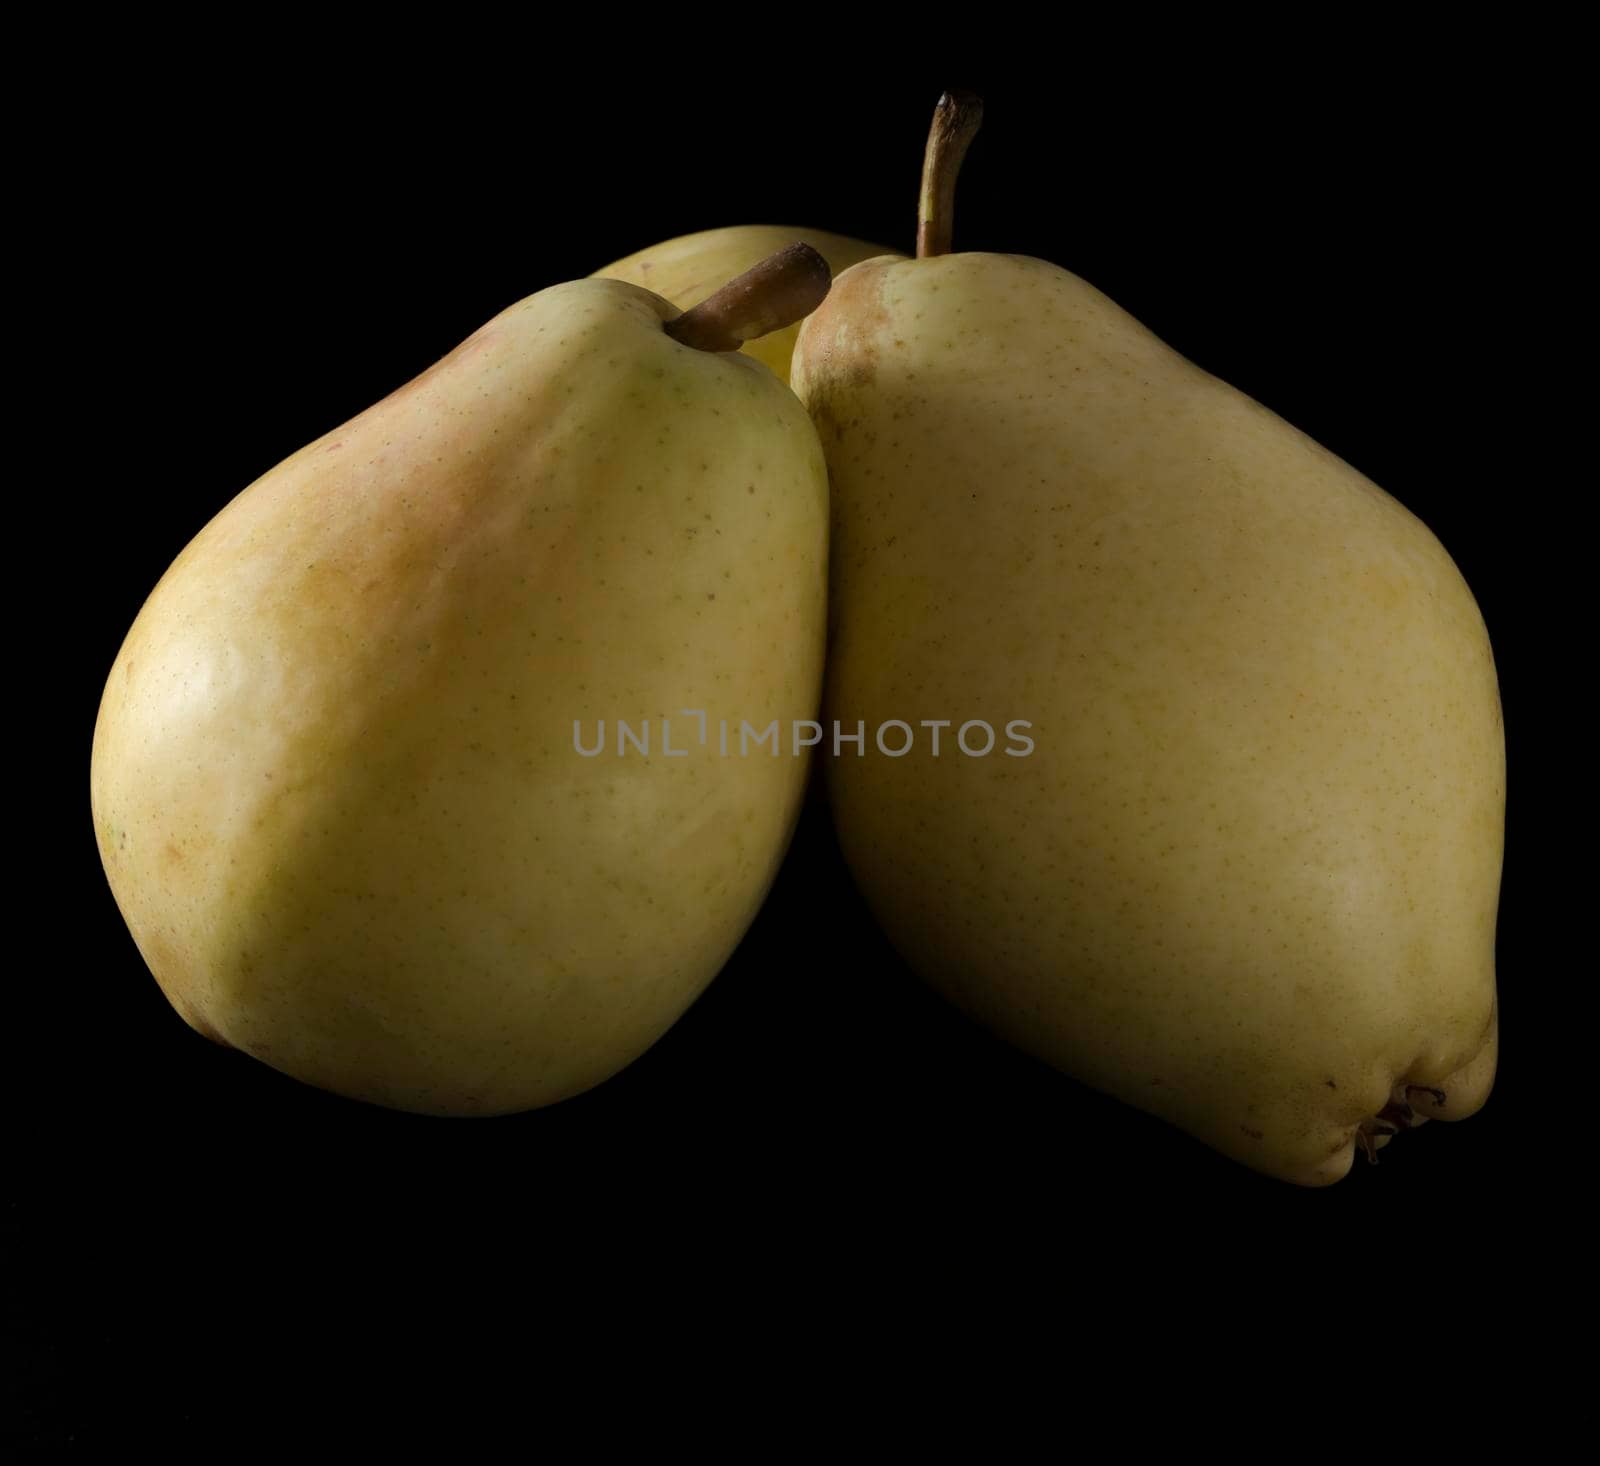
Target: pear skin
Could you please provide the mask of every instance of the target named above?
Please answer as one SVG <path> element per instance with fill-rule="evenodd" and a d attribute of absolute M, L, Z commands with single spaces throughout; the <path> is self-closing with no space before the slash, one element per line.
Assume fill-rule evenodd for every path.
<path fill-rule="evenodd" d="M 635 253 L 594 272 L 595 276 L 628 281 L 653 291 L 685 310 L 701 303 L 723 283 L 793 242 L 802 242 L 818 250 L 835 274 L 862 260 L 893 253 L 883 247 L 823 231 L 782 226 L 754 225 L 711 229 L 671 239 Z M 781 380 L 788 382 L 791 357 L 798 332 L 798 322 L 746 343 L 742 349 L 765 363 Z"/>
<path fill-rule="evenodd" d="M 827 779 L 843 850 L 872 910 L 910 964 L 950 998 L 1025 1050 L 1267 1174 L 1314 1187 L 1343 1177 L 1354 1155 L 1418 1119 L 1467 1117 L 1483 1104 L 1493 1080 L 1497 1039 L 1494 946 L 1506 790 L 1501 713 L 1489 637 L 1464 579 L 1426 526 L 1362 475 L 1250 399 L 1189 363 L 1081 278 L 1040 260 L 988 253 L 859 263 L 801 327 L 791 382 L 819 426 L 834 494 L 827 718 L 869 730 L 865 750 L 832 758 Z M 988 757 L 967 756 L 952 745 L 965 720 L 986 720 L 999 735 Z M 918 732 L 910 753 L 886 757 L 871 730 L 895 718 Z M 937 758 L 921 720 L 950 720 Z M 1000 731 L 1024 719 L 1031 754 Z"/>
<path fill-rule="evenodd" d="M 546 1105 L 596 1085 L 645 1051 L 702 991 L 739 941 L 777 869 L 802 797 L 804 758 L 722 757 L 683 709 L 758 721 L 814 718 L 821 687 L 828 487 L 816 435 L 794 396 L 759 361 L 680 346 L 662 328 L 677 310 L 636 285 L 592 279 L 547 289 L 506 310 L 410 385 L 286 460 L 234 499 L 179 556 L 143 607 L 109 675 L 94 736 L 92 810 L 106 873 L 141 953 L 174 1007 L 197 1029 L 310 1084 L 391 1107 L 442 1115 L 487 1115 Z M 617 720 L 650 725 L 650 758 L 617 740 Z"/>

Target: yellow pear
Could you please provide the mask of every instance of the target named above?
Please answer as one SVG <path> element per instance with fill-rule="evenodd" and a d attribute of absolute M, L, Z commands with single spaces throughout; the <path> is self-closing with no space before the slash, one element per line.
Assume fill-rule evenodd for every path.
<path fill-rule="evenodd" d="M 595 276 L 624 280 L 648 288 L 684 310 L 699 304 L 725 281 L 745 271 L 793 241 L 803 242 L 819 252 L 835 274 L 858 262 L 891 252 L 879 246 L 823 231 L 776 226 L 754 225 L 713 229 L 671 239 L 635 253 L 595 272 Z M 743 349 L 763 362 L 781 379 L 788 382 L 791 357 L 798 330 L 798 322 L 746 343 Z"/>
<path fill-rule="evenodd" d="M 944 99 L 930 144 L 917 260 L 871 260 L 846 271 L 800 333 L 791 383 L 819 425 L 834 497 L 826 715 L 865 741 L 840 745 L 827 771 L 840 842 L 872 909 L 907 960 L 951 999 L 1033 1054 L 1274 1177 L 1321 1186 L 1417 1119 L 1466 1117 L 1486 1100 L 1497 1056 L 1494 938 L 1502 852 L 1504 757 L 1496 674 L 1482 617 L 1450 557 L 1423 524 L 1359 473 L 1262 407 L 1182 358 L 1082 279 L 1036 258 L 946 252 L 954 168 L 976 123 L 975 99 Z"/>
<path fill-rule="evenodd" d="M 497 316 L 427 373 L 274 468 L 225 507 L 176 559 L 139 614 L 108 677 L 94 738 L 91 803 L 105 871 L 141 953 L 174 1006 L 193 1027 L 304 1081 L 359 1099 L 434 1114 L 481 1115 L 546 1105 L 599 1083 L 646 1050 L 702 991 L 742 936 L 779 864 L 803 793 L 804 758 L 719 752 L 717 720 L 813 719 L 821 691 L 828 486 L 815 432 L 793 395 L 763 365 L 734 351 L 744 333 L 809 310 L 827 287 L 823 262 L 802 249 L 736 296 L 750 320 L 732 321 L 716 300 L 688 316 L 636 285 L 593 279 L 546 288 Z"/>

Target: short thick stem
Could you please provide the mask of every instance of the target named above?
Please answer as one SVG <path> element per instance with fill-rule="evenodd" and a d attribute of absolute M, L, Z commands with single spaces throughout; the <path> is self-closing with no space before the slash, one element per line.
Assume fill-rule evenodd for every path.
<path fill-rule="evenodd" d="M 797 242 L 771 255 L 700 303 L 664 325 L 667 334 L 682 344 L 709 352 L 733 352 L 747 341 L 758 338 L 802 319 L 820 305 L 831 285 L 831 272 L 825 259 L 811 246 Z"/>

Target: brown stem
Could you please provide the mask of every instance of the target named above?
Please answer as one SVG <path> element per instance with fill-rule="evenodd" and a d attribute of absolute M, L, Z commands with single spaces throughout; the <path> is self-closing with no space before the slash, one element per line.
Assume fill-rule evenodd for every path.
<path fill-rule="evenodd" d="M 665 324 L 666 333 L 682 344 L 712 353 L 738 350 L 741 344 L 796 322 L 815 310 L 830 289 L 831 275 L 827 261 L 811 246 L 797 242 L 771 255 L 700 303 Z"/>
<path fill-rule="evenodd" d="M 983 101 L 971 92 L 950 91 L 941 96 L 935 112 L 925 152 L 918 211 L 917 258 L 925 258 L 950 253 L 952 242 L 954 199 L 957 178 L 967 150 L 982 124 Z"/>

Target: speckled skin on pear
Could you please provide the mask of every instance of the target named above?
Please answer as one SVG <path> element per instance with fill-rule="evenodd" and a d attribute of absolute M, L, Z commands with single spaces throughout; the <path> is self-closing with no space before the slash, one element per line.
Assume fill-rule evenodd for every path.
<path fill-rule="evenodd" d="M 96 731 L 92 776 L 95 825 L 110 883 L 141 951 L 172 1003 L 191 1024 L 301 1079 L 356 1098 L 437 1114 L 493 1114 L 550 1103 L 605 1080 L 654 1042 L 716 974 L 758 908 L 792 831 L 806 772 L 803 758 L 722 758 L 674 724 L 680 758 L 606 756 L 587 760 L 574 752 L 573 721 L 653 720 L 691 708 L 764 722 L 815 717 L 821 684 L 828 490 L 816 435 L 794 396 L 756 361 L 689 350 L 663 334 L 669 303 L 623 282 L 585 281 L 545 290 L 502 313 L 426 374 L 277 467 L 228 505 L 181 554 L 143 608 L 110 674 Z"/>
<path fill-rule="evenodd" d="M 880 246 L 826 232 L 785 226 L 755 225 L 708 230 L 668 240 L 636 253 L 594 272 L 595 276 L 625 280 L 647 288 L 685 310 L 704 301 L 722 285 L 791 243 L 804 242 L 822 254 L 834 275 L 861 261 L 891 253 Z M 799 329 L 799 322 L 746 343 L 741 350 L 766 364 L 782 380 L 788 382 L 792 354 Z"/>
<path fill-rule="evenodd" d="M 850 866 L 890 937 L 925 977 L 1020 1046 L 1256 1168 L 1301 1184 L 1326 1184 L 1347 1172 L 1358 1127 L 1406 1084 L 1444 1088 L 1445 1105 L 1418 1097 L 1423 1116 L 1464 1117 L 1484 1102 L 1496 1054 L 1494 939 L 1503 832 L 1503 737 L 1495 671 L 1479 610 L 1447 553 L 1418 520 L 1350 467 L 1243 395 L 1186 362 L 1084 281 L 1039 260 L 953 254 L 913 262 L 871 261 L 846 272 L 800 333 L 792 381 L 819 426 L 835 495 L 827 717 L 849 723 L 962 716 L 1033 720 L 1031 757 L 931 758 L 925 739 L 906 758 L 842 757 L 829 764 L 832 807 Z"/>

